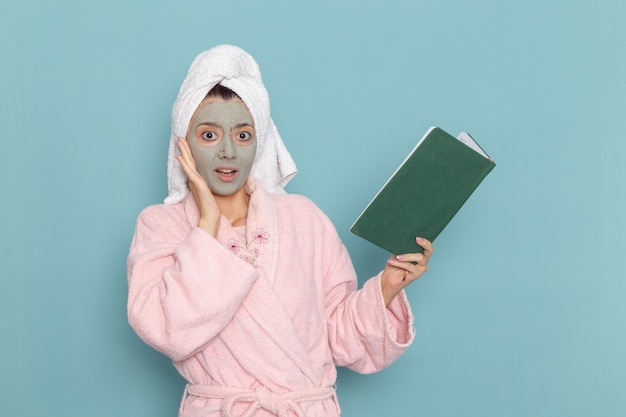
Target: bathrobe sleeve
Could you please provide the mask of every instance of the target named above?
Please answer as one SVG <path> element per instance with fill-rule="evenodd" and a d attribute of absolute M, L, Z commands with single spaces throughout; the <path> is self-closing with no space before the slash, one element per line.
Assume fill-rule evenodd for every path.
<path fill-rule="evenodd" d="M 397 295 L 387 308 L 385 307 L 380 280 L 382 272 L 366 281 L 361 289 L 357 291 L 357 280 L 351 260 L 347 251 L 329 220 L 324 220 L 325 226 L 324 247 L 325 269 L 326 314 L 328 321 L 329 342 L 335 365 L 344 366 L 361 373 L 369 373 L 376 372 L 388 366 L 408 348 L 414 338 L 413 317 L 404 291 Z"/>
<path fill-rule="evenodd" d="M 352 292 L 345 292 L 341 285 L 334 287 L 329 299 L 338 298 L 342 292 L 346 295 L 342 302 L 335 305 L 332 303 L 327 307 L 332 311 L 329 322 L 329 338 L 334 360 L 336 365 L 347 367 L 359 373 L 371 373 L 379 371 L 393 363 L 412 343 L 414 336 L 412 325 L 413 318 L 408 305 L 403 294 L 397 296 L 387 309 L 384 305 L 384 301 L 379 300 L 380 284 L 380 275 L 368 280 L 360 290 Z"/>
<path fill-rule="evenodd" d="M 128 316 L 130 325 L 145 342 L 176 361 L 182 360 L 200 351 L 223 329 L 237 311 L 242 301 L 258 277 L 255 269 L 235 256 L 214 238 L 202 230 L 189 224 L 180 205 L 159 205 L 146 208 L 139 216 L 128 259 L 128 280 L 129 285 Z"/>

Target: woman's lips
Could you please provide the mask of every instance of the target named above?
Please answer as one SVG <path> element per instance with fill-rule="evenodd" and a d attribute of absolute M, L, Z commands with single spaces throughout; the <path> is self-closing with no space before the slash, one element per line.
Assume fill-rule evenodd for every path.
<path fill-rule="evenodd" d="M 219 179 L 224 182 L 232 182 L 236 178 L 238 171 L 237 169 L 230 167 L 218 167 L 215 171 Z"/>

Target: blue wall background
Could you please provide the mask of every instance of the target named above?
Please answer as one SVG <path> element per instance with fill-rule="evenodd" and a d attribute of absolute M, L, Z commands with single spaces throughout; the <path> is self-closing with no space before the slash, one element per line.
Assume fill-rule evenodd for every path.
<path fill-rule="evenodd" d="M 127 325 L 125 260 L 137 213 L 145 206 L 160 202 L 166 194 L 166 157 L 171 105 L 194 55 L 219 43 L 239 44 L 258 58 L 272 101 L 274 118 L 301 171 L 287 190 L 308 195 L 333 219 L 363 280 L 381 268 L 387 255 L 348 233 L 350 224 L 428 126 L 439 125 L 453 133 L 467 129 L 499 164 L 438 240 L 429 273 L 408 290 L 416 317 L 417 340 L 405 356 L 380 374 L 362 376 L 342 369 L 337 385 L 345 416 L 626 416 L 626 273 L 625 258 L 626 212 L 626 3 L 621 0 L 534 0 L 505 2 L 490 0 L 258 2 L 79 0 L 5 0 L 0 7 L 0 125 L 3 130 L 0 157 L 1 220 L 0 273 L 0 414 L 4 416 L 175 416 L 184 384 L 167 359 L 143 344 Z"/>

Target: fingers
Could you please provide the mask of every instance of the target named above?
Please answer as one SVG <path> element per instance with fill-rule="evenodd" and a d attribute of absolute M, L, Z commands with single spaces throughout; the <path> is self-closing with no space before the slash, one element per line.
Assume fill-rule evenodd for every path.
<path fill-rule="evenodd" d="M 425 272 L 428 268 L 428 259 L 422 254 L 418 253 L 414 254 L 411 254 L 392 256 L 387 263 L 397 268 L 402 269 L 412 274 L 420 275 Z"/>
<path fill-rule="evenodd" d="M 433 251 L 433 245 L 429 240 L 418 237 L 415 241 L 424 249 L 424 253 L 413 253 L 397 255 L 393 255 L 389 258 L 381 276 L 381 286 L 385 305 L 389 305 L 392 299 L 404 288 L 414 281 L 421 277 L 428 269 L 428 263 Z"/>
<path fill-rule="evenodd" d="M 429 240 L 418 237 L 415 241 L 424 249 L 424 253 L 412 253 L 393 256 L 388 260 L 388 264 L 405 271 L 405 276 L 409 276 L 413 279 L 416 279 L 428 270 L 428 263 L 434 249 L 433 245 Z"/>
<path fill-rule="evenodd" d="M 190 149 L 186 139 L 182 137 L 178 137 L 178 147 L 180 151 L 180 155 L 177 156 L 177 158 L 183 167 L 186 173 L 190 167 L 194 172 L 196 169 L 195 160 L 194 160 Z"/>
<path fill-rule="evenodd" d="M 189 188 L 193 195 L 202 213 L 205 208 L 212 207 L 214 202 L 212 194 L 205 180 L 197 170 L 196 165 L 187 142 L 185 138 L 179 138 L 178 143 L 180 154 L 176 156 L 189 180 Z"/>
<path fill-rule="evenodd" d="M 202 177 L 197 171 L 195 162 L 188 144 L 185 138 L 179 137 L 178 144 L 180 152 L 176 157 L 184 171 L 190 181 L 190 188 L 194 191 L 193 187 L 202 187 L 206 185 L 206 183 Z"/>
<path fill-rule="evenodd" d="M 396 255 L 394 258 L 398 261 L 403 263 L 407 263 L 423 265 L 427 263 L 427 259 L 425 255 L 421 253 L 414 253 L 410 254 Z"/>
<path fill-rule="evenodd" d="M 428 263 L 429 259 L 433 252 L 434 248 L 432 243 L 428 240 L 417 236 L 416 241 L 423 249 L 425 251 L 422 253 L 413 253 L 397 255 L 395 258 L 400 261 L 404 262 L 408 262 L 415 263 L 421 265 L 425 265 Z"/>
<path fill-rule="evenodd" d="M 424 249 L 424 255 L 426 259 L 430 258 L 431 255 L 434 249 L 432 242 L 426 239 L 421 237 L 417 237 L 416 239 L 416 243 Z"/>

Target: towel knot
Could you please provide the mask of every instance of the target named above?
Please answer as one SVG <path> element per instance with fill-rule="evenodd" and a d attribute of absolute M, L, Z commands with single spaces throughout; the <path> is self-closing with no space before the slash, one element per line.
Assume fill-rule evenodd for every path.
<path fill-rule="evenodd" d="M 260 79 L 260 72 L 256 63 L 251 56 L 244 51 L 238 48 L 229 46 L 223 46 L 214 50 L 210 63 L 205 69 L 209 77 L 213 74 L 229 80 L 241 77 L 256 77 Z M 211 51 L 207 51 L 205 55 L 210 55 Z"/>
<path fill-rule="evenodd" d="M 218 70 L 218 75 L 224 79 L 229 80 L 246 75 L 249 75 L 244 72 L 243 67 L 241 62 L 235 62 L 230 66 L 224 66 Z"/>

